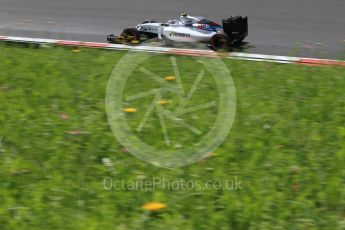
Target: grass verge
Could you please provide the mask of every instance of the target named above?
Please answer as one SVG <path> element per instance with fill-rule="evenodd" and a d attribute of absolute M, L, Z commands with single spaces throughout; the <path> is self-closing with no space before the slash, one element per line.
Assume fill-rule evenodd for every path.
<path fill-rule="evenodd" d="M 228 60 L 223 60 L 231 71 L 237 90 L 237 114 L 232 130 L 226 141 L 206 159 L 190 166 L 172 170 L 156 168 L 133 157 L 116 141 L 107 122 L 104 101 L 108 78 L 115 65 L 125 53 L 104 50 L 55 47 L 21 47 L 0 43 L 0 229 L 127 229 L 317 229 L 345 228 L 345 91 L 345 68 L 314 67 Z M 193 83 L 198 69 L 190 57 L 177 57 L 188 89 Z M 144 64 L 147 69 L 160 72 L 164 76 L 174 75 L 168 63 L 169 55 L 160 55 Z M 154 82 L 143 79 L 139 72 L 134 73 L 126 92 L 131 95 L 156 86 Z M 208 101 L 216 97 L 217 90 L 212 87 L 212 78 L 206 78 L 198 95 L 191 102 Z M 206 131 L 213 114 L 212 110 L 185 119 Z M 195 140 L 184 131 L 178 130 L 172 133 L 175 146 L 192 144 Z M 142 137 L 147 143 L 160 146 L 162 135 L 158 132 L 143 132 Z M 153 212 L 143 210 L 142 205 L 151 201 L 164 203 L 166 208 Z M 157 187 L 133 189 L 132 182 L 159 181 Z M 144 113 L 140 110 L 128 118 L 133 130 Z M 228 181 L 241 181 L 240 187 L 226 189 L 223 185 Z M 104 178 L 111 178 L 113 187 L 108 190 L 104 188 Z M 159 122 L 151 121 L 146 128 L 159 130 Z M 148 99 L 128 106 L 136 108 L 149 103 Z M 168 106 L 176 108 L 175 99 L 171 97 Z M 187 182 L 200 185 L 193 188 L 185 187 Z M 211 181 L 212 188 L 203 186 Z M 170 187 L 177 184 L 179 188 Z"/>

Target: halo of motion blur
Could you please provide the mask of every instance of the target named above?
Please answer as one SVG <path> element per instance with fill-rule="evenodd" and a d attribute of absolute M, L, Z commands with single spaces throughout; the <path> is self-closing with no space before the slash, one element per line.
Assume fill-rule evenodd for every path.
<path fill-rule="evenodd" d="M 202 159 L 217 148 L 226 138 L 232 126 L 236 111 L 236 92 L 230 71 L 224 63 L 221 58 L 191 57 L 181 57 L 182 61 L 173 55 L 164 55 L 160 54 L 129 51 L 117 64 L 112 72 L 107 85 L 105 102 L 108 121 L 115 136 L 121 145 L 138 158 L 159 167 L 174 168 L 194 163 Z M 200 130 L 181 118 L 181 114 L 187 114 L 200 111 L 210 110 L 214 120 L 205 118 L 207 130 Z M 216 96 L 203 101 L 194 93 L 202 91 L 205 96 L 204 91 L 199 90 L 201 82 L 205 83 L 206 74 L 214 83 L 208 83 L 202 87 L 207 90 L 211 89 Z M 126 96 L 127 85 L 131 85 L 129 81 L 134 78 L 143 87 L 139 86 L 144 92 L 135 92 L 136 95 Z M 193 135 L 186 145 L 177 145 L 169 134 L 174 133 L 182 137 L 181 130 L 186 130 L 183 135 Z M 164 60 L 168 60 L 166 69 L 170 67 L 175 76 L 164 76 L 164 73 L 157 71 L 163 64 Z M 147 80 L 163 87 L 148 90 L 143 88 Z M 187 60 L 189 65 L 193 64 L 193 70 L 180 69 L 178 65 Z M 130 108 L 132 102 L 148 96 L 152 97 L 145 103 L 137 103 L 135 107 Z M 152 137 L 154 143 L 148 143 L 140 137 L 142 131 L 146 132 L 146 136 Z M 163 97 L 167 92 L 177 97 L 172 100 Z M 171 100 L 175 107 L 169 111 L 166 106 Z M 150 123 L 154 119 L 157 125 L 154 129 Z M 162 62 L 151 61 L 157 55 L 161 55 L 157 58 Z M 129 121 L 133 124 L 133 118 L 136 123 L 134 128 L 129 125 Z M 190 81 L 191 86 L 187 87 L 182 84 Z M 141 112 L 140 118 L 134 118 Z M 190 105 L 190 101 L 197 105 Z M 163 144 L 157 145 L 157 141 Z M 149 63 L 148 67 L 145 63 Z"/>

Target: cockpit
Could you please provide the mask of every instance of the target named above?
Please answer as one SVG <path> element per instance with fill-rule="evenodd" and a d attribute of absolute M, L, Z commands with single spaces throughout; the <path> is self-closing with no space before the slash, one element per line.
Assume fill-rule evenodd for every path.
<path fill-rule="evenodd" d="M 182 14 L 179 19 L 169 20 L 167 23 L 167 25 L 172 26 L 182 26 L 191 27 L 195 28 L 209 31 L 213 31 L 217 32 L 217 31 L 222 29 L 222 26 L 210 20 L 203 17 L 199 17 L 191 16 L 186 14 Z"/>

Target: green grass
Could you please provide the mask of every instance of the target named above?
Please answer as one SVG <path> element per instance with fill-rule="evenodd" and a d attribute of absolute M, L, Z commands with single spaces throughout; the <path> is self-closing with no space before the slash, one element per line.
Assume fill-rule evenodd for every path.
<path fill-rule="evenodd" d="M 0 51 L 0 229 L 345 229 L 345 68 L 314 67 L 228 60 L 223 60 L 231 70 L 237 91 L 237 112 L 234 124 L 226 141 L 217 149 L 212 157 L 189 166 L 171 170 L 154 167 L 121 150 L 122 146 L 116 140 L 107 121 L 104 98 L 108 79 L 113 68 L 125 53 L 117 51 L 83 49 L 79 52 L 72 52 L 72 48 L 52 47 L 20 47 L 1 43 Z M 177 190 L 160 187 L 152 190 L 105 190 L 103 183 L 105 177 L 128 181 L 149 181 L 153 178 L 163 178 L 167 181 L 183 180 L 203 184 L 210 181 L 240 180 L 242 189 L 233 190 L 211 189 L 181 189 Z M 130 79 L 125 94 L 132 95 L 155 86 L 153 82 L 143 79 L 138 71 Z M 159 55 L 143 65 L 148 69 L 167 75 L 173 75 L 172 69 L 168 67 L 169 55 Z M 178 57 L 177 60 L 183 71 L 183 78 L 188 87 L 192 84 L 197 72 L 191 57 Z M 216 97 L 217 91 L 212 85 L 212 77 L 205 80 L 192 103 L 201 101 L 206 102 Z M 212 112 L 203 112 L 188 120 L 206 132 L 213 121 Z M 171 134 L 173 140 L 184 146 L 197 142 L 184 131 L 176 127 Z M 141 136 L 145 142 L 162 147 L 162 135 L 158 132 L 145 131 Z M 151 201 L 163 202 L 168 206 L 159 212 L 149 213 L 142 209 L 142 205 Z M 131 128 L 135 128 L 144 112 L 140 111 L 128 117 Z M 146 99 L 127 106 L 144 107 L 152 100 Z M 159 129 L 158 121 L 151 121 L 148 129 Z M 176 107 L 175 100 L 172 96 L 170 108 Z"/>

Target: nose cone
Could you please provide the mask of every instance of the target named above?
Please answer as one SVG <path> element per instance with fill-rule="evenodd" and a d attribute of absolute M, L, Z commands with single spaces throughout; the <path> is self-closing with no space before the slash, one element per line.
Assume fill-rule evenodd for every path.
<path fill-rule="evenodd" d="M 107 41 L 112 41 L 113 35 L 113 34 L 107 36 Z"/>

